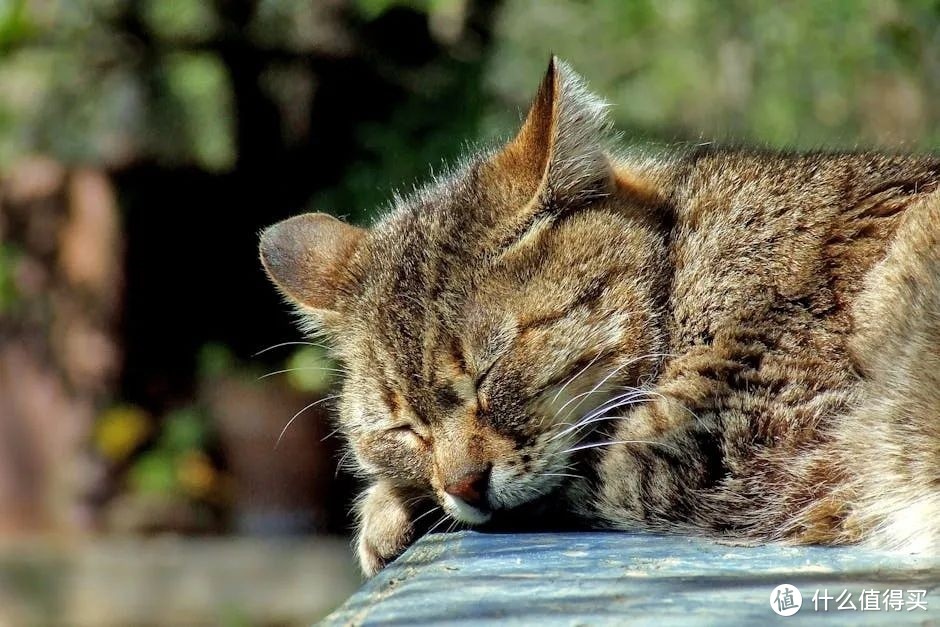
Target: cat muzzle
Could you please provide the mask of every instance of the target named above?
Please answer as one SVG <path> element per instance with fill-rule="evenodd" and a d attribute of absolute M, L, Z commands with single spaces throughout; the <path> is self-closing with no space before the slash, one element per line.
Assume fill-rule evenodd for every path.
<path fill-rule="evenodd" d="M 491 468 L 489 464 L 485 469 L 468 472 L 464 474 L 458 479 L 445 486 L 444 491 L 449 495 L 469 506 L 482 512 L 488 512 L 490 508 L 487 496 L 490 480 Z"/>

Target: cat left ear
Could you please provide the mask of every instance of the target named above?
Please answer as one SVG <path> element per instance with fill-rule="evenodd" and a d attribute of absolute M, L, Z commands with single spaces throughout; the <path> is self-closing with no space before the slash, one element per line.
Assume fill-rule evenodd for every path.
<path fill-rule="evenodd" d="M 350 260 L 368 231 L 345 223 L 327 214 L 312 213 L 292 217 L 269 227 L 261 234 L 259 248 L 262 263 L 269 277 L 286 297 L 306 311 L 324 319 L 337 316 L 342 296 L 355 288 L 355 280 L 350 269 Z"/>
<path fill-rule="evenodd" d="M 603 194 L 610 188 L 613 179 L 612 170 L 604 148 L 610 129 L 610 122 L 606 112 L 607 106 L 600 98 L 589 92 L 583 80 L 565 63 L 553 57 L 520 131 L 490 162 L 499 181 L 499 189 L 510 194 L 512 203 L 527 202 L 543 206 L 550 202 L 563 206 Z"/>

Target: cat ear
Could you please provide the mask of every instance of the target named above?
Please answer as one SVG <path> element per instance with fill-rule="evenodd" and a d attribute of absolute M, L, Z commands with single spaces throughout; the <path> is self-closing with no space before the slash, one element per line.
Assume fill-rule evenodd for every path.
<path fill-rule="evenodd" d="M 604 194 L 612 183 L 612 171 L 603 146 L 610 132 L 610 122 L 606 112 L 607 106 L 600 98 L 589 92 L 583 80 L 565 63 L 553 57 L 520 131 L 491 161 L 502 189 L 514 193 L 513 202 L 533 201 L 542 207 L 551 201 L 562 206 Z"/>
<path fill-rule="evenodd" d="M 261 261 L 268 275 L 282 293 L 297 305 L 322 317 L 337 312 L 339 298 L 354 286 L 354 281 L 349 270 L 349 261 L 367 231 L 347 224 L 331 216 L 321 213 L 311 213 L 292 217 L 267 228 L 262 232 L 259 245 Z"/>

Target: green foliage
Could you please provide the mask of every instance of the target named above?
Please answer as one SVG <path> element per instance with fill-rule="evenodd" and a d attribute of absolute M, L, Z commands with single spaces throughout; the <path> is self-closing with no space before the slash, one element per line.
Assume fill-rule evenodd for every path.
<path fill-rule="evenodd" d="M 157 443 L 157 448 L 176 454 L 202 449 L 207 445 L 209 433 L 208 423 L 204 414 L 192 407 L 187 407 L 170 413 L 165 417 L 162 431 Z"/>
<path fill-rule="evenodd" d="M 201 42 L 217 34 L 217 19 L 211 4 L 200 0 L 150 0 L 134 4 L 116 0 L 52 0 L 42 3 L 0 0 L 0 131 L 0 167 L 26 152 L 43 152 L 67 161 L 121 164 L 132 158 L 152 156 L 171 163 L 191 163 L 209 170 L 224 170 L 234 163 L 234 129 L 231 88 L 226 70 L 215 53 L 178 52 L 187 42 Z M 128 36 L 121 24 L 137 20 L 145 30 L 145 36 L 161 42 L 154 59 L 150 59 L 136 36 Z"/>
<path fill-rule="evenodd" d="M 480 67 L 474 64 L 451 62 L 424 72 L 422 86 L 385 121 L 361 123 L 356 130 L 356 143 L 363 148 L 364 157 L 348 164 L 345 177 L 339 186 L 319 192 L 311 201 L 312 210 L 328 210 L 364 222 L 383 209 L 393 192 L 400 190 L 404 193 L 430 179 L 432 174 L 444 170 L 463 154 L 470 142 L 477 141 L 486 100 L 481 91 Z"/>
<path fill-rule="evenodd" d="M 17 256 L 15 249 L 11 245 L 0 242 L 0 314 L 8 313 L 15 305 L 17 298 L 17 290 L 13 275 Z"/>
<path fill-rule="evenodd" d="M 164 418 L 160 432 L 153 446 L 135 459 L 128 472 L 128 479 L 131 489 L 137 492 L 156 494 L 172 494 L 187 491 L 185 468 L 195 459 L 201 462 L 210 440 L 210 427 L 206 416 L 195 407 L 186 407 L 172 412 Z"/>
<path fill-rule="evenodd" d="M 593 88 L 610 99 L 619 125 L 630 130 L 630 135 L 671 139 L 725 138 L 777 145 L 851 147 L 858 143 L 931 147 L 940 142 L 940 109 L 932 105 L 940 94 L 940 66 L 936 62 L 940 4 L 929 1 L 895 2 L 858 2 L 854 0 L 714 3 L 684 0 L 666 2 L 606 0 L 590 3 L 568 0 L 546 3 L 535 0 L 510 0 L 501 14 L 488 81 L 498 97 L 524 105 L 551 50 L 570 61 L 589 80 Z M 508 117 L 498 113 L 490 118 L 504 124 Z"/>
<path fill-rule="evenodd" d="M 468 0 L 355 0 L 355 5 L 362 15 L 369 19 L 374 19 L 393 7 L 404 7 L 430 14 L 439 13 L 452 13 L 461 11 Z"/>
<path fill-rule="evenodd" d="M 334 377 L 333 372 L 335 365 L 328 357 L 323 349 L 315 346 L 305 346 L 293 352 L 285 364 L 287 378 L 290 385 L 299 390 L 307 392 L 321 394 L 328 390 L 332 383 Z"/>
<path fill-rule="evenodd" d="M 373 18 L 377 17 L 389 9 L 396 6 L 403 6 L 427 12 L 431 5 L 439 3 L 439 0 L 356 0 L 355 4 L 361 13 L 368 18 Z M 452 3 L 455 0 L 446 0 Z"/>
<path fill-rule="evenodd" d="M 363 124 L 356 139 L 365 151 L 337 187 L 319 192 L 313 203 L 362 217 L 388 195 L 389 189 L 424 177 L 427 164 L 454 157 L 464 141 L 503 134 L 516 123 L 552 51 L 568 59 L 613 103 L 617 122 L 633 136 L 664 139 L 714 137 L 802 147 L 868 144 L 934 146 L 940 139 L 940 66 L 936 61 L 940 6 L 935 0 L 875 2 L 799 0 L 785 3 L 618 0 L 578 1 L 506 0 L 496 18 L 494 46 L 484 73 L 476 63 L 434 63 L 403 79 L 414 97 L 380 123 Z M 209 44 L 225 34 L 216 4 L 201 0 L 47 0 L 0 0 L 0 166 L 26 151 L 43 151 L 67 160 L 118 163 L 135 156 L 154 156 L 167 163 L 186 163 L 216 171 L 231 168 L 236 158 L 232 85 L 225 66 Z M 244 35 L 253 44 L 267 48 L 305 51 L 346 36 L 325 4 L 287 0 L 258 0 Z M 460 15 L 467 0 L 352 0 L 361 21 L 376 20 L 396 6 L 426 13 L 433 30 L 437 17 Z M 157 41 L 156 75 L 149 73 L 140 46 L 119 27 L 134 13 L 146 36 Z M 200 53 L 185 49 L 203 43 Z"/>
<path fill-rule="evenodd" d="M 159 125 L 167 128 L 168 133 L 156 136 L 170 139 L 173 143 L 165 145 L 164 149 L 168 154 L 181 147 L 208 170 L 223 170 L 232 166 L 235 159 L 234 135 L 231 90 L 225 68 L 215 55 L 178 53 L 167 57 L 162 68 L 164 92 L 163 106 L 158 109 Z"/>
<path fill-rule="evenodd" d="M 133 490 L 137 492 L 156 494 L 170 494 L 174 492 L 177 486 L 175 457 L 171 452 L 163 450 L 152 450 L 141 455 L 130 469 L 128 475 L 128 479 Z"/>
<path fill-rule="evenodd" d="M 203 381 L 218 378 L 227 374 L 235 368 L 235 357 L 231 350 L 225 345 L 217 343 L 210 343 L 203 346 L 198 357 L 198 378 Z"/>
<path fill-rule="evenodd" d="M 0 0 L 0 56 L 15 45 L 35 35 L 36 29 L 27 11 L 27 0 Z"/>
<path fill-rule="evenodd" d="M 218 19 L 212 8 L 211 3 L 204 0 L 144 0 L 142 7 L 142 15 L 150 30 L 158 37 L 165 40 L 176 41 L 182 40 L 193 41 L 202 41 L 216 34 L 218 27 Z"/>

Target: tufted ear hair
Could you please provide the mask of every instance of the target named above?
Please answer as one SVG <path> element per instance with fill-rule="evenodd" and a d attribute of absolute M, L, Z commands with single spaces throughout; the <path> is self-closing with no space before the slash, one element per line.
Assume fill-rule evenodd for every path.
<path fill-rule="evenodd" d="M 540 207 L 553 206 L 559 208 L 605 194 L 612 184 L 613 174 L 604 146 L 610 133 L 610 122 L 606 112 L 607 106 L 600 98 L 589 92 L 583 80 L 565 63 L 552 56 L 548 69 L 522 126 L 518 133 L 489 163 L 497 184 L 511 204 Z"/>
<path fill-rule="evenodd" d="M 259 247 L 261 260 L 267 274 L 284 296 L 305 311 L 326 318 L 337 313 L 341 297 L 355 288 L 355 280 L 350 269 L 350 259 L 361 244 L 367 230 L 347 224 L 329 215 L 321 213 L 309 213 L 287 219 L 265 229 L 261 234 Z"/>

